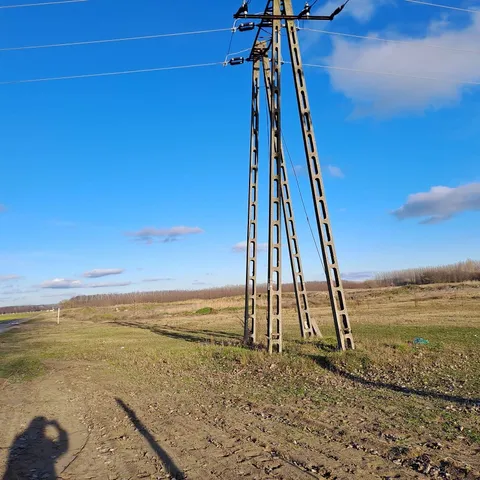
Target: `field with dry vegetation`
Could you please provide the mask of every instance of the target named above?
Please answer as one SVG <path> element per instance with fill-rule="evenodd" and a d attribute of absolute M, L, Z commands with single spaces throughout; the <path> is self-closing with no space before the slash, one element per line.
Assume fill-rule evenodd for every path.
<path fill-rule="evenodd" d="M 409 478 L 480 479 L 480 282 L 348 290 L 347 294 L 357 350 L 345 353 L 337 353 L 326 292 L 312 293 L 310 304 L 325 338 L 308 342 L 300 339 L 292 294 L 286 294 L 284 320 L 285 354 L 269 356 L 262 348 L 252 350 L 241 347 L 243 297 L 185 300 L 168 303 L 141 303 L 106 306 L 84 306 L 63 310 L 60 326 L 53 313 L 44 313 L 25 327 L 0 335 L 0 468 L 23 468 L 41 477 L 42 462 L 27 447 L 11 448 L 18 434 L 29 429 L 33 418 L 55 419 L 68 436 L 68 444 L 56 457 L 56 475 L 63 479 L 187 478 L 192 479 L 378 479 Z M 265 318 L 263 305 L 259 318 Z"/>

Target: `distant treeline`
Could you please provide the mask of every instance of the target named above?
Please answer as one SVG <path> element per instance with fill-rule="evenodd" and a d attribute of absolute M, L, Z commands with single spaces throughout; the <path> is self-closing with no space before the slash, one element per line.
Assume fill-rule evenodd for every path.
<path fill-rule="evenodd" d="M 372 288 L 390 286 L 421 285 L 435 283 L 455 283 L 467 281 L 480 281 L 480 261 L 467 260 L 467 261 L 445 266 L 410 269 L 378 274 L 375 279 L 362 282 L 344 281 L 343 284 L 346 289 Z M 105 294 L 78 296 L 60 303 L 63 308 L 70 308 L 88 306 L 110 306 L 122 304 L 145 303 L 163 303 L 196 299 L 205 300 L 244 295 L 244 285 L 234 285 L 200 290 L 177 290 L 142 292 L 136 292 L 121 294 Z M 307 291 L 327 291 L 327 286 L 326 282 L 307 282 Z M 282 286 L 284 292 L 294 292 L 293 284 L 286 284 Z M 266 285 L 259 285 L 258 294 L 266 294 Z"/>
<path fill-rule="evenodd" d="M 122 304 L 145 303 L 164 303 L 197 299 L 205 300 L 244 295 L 245 287 L 241 285 L 234 285 L 222 287 L 197 290 L 176 290 L 141 292 L 136 292 L 121 294 L 103 294 L 80 296 L 61 302 L 62 308 L 69 308 L 85 306 L 110 306 Z M 326 282 L 307 282 L 307 291 L 327 291 L 327 286 Z M 344 281 L 345 288 L 365 288 L 364 284 L 359 282 Z M 294 288 L 293 284 L 284 284 L 281 289 L 285 292 L 293 292 Z M 256 288 L 259 294 L 265 294 L 267 291 L 266 285 L 260 285 Z"/>
<path fill-rule="evenodd" d="M 467 281 L 480 281 L 480 261 L 468 260 L 466 261 L 444 266 L 408 269 L 377 274 L 373 283 L 377 286 L 391 286 L 420 285 L 440 283 L 455 283 Z"/>
<path fill-rule="evenodd" d="M 50 310 L 55 307 L 52 305 L 29 305 L 25 306 L 10 306 L 0 307 L 0 315 L 4 314 L 8 314 L 36 312 Z"/>

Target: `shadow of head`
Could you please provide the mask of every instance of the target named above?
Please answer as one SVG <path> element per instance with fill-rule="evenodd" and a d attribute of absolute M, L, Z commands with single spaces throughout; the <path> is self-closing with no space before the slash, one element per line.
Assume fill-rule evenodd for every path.
<path fill-rule="evenodd" d="M 59 424 L 56 420 L 49 420 L 45 417 L 39 416 L 33 419 L 25 430 L 16 437 L 9 450 L 9 454 L 7 468 L 2 480 L 16 480 L 22 478 L 26 479 L 33 478 L 41 478 L 45 480 L 56 479 L 55 464 L 58 458 L 68 451 L 68 434 Z"/>

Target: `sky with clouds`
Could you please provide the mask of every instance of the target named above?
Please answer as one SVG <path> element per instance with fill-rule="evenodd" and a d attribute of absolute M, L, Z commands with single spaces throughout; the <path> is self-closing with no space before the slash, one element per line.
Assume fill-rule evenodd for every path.
<path fill-rule="evenodd" d="M 231 32 L 79 46 L 14 50 L 18 47 L 199 30 L 229 28 L 240 1 L 231 0 L 210 6 L 207 16 L 204 3 L 184 0 L 181 17 L 174 2 L 122 2 L 108 1 L 1 10 L 0 41 L 0 305 L 58 302 L 73 295 L 160 289 L 191 289 L 243 283 L 244 275 L 250 115 L 250 64 L 60 81 L 11 84 L 2 82 L 224 61 Z M 311 104 L 338 256 L 345 278 L 363 279 L 375 272 L 480 258 L 480 14 L 397 0 L 351 0 L 334 22 L 299 22 L 300 35 Z M 307 279 L 322 280 L 322 269 L 308 225 L 314 218 L 289 63 L 283 71 L 283 129 L 300 246 Z M 262 97 L 260 181 L 259 186 L 259 273 L 266 278 L 266 258 L 268 193 L 265 103 Z M 254 33 L 235 33 L 231 52 L 250 47 Z M 327 15 L 339 6 L 335 1 L 316 2 L 313 12 Z M 442 2 L 466 10 L 480 10 L 480 1 Z M 250 10 L 261 11 L 264 2 L 252 0 Z M 301 11 L 304 2 L 293 0 L 294 10 Z M 285 281 L 290 281 L 285 255 Z"/>

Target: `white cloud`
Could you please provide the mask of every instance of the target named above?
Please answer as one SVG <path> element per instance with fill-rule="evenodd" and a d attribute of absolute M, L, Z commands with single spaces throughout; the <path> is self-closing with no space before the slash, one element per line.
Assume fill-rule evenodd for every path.
<path fill-rule="evenodd" d="M 6 211 L 7 209 L 5 205 L 4 204 L 0 204 L 0 213 L 2 213 Z"/>
<path fill-rule="evenodd" d="M 110 282 L 112 283 L 107 283 L 89 284 L 85 284 L 84 287 L 87 288 L 103 288 L 116 287 L 120 287 L 132 285 L 132 282 Z"/>
<path fill-rule="evenodd" d="M 132 284 L 132 282 L 115 282 L 107 283 L 87 284 L 83 283 L 79 280 L 75 280 L 60 278 L 56 278 L 56 279 L 44 281 L 44 282 L 40 284 L 40 287 L 44 289 L 78 289 L 97 288 L 101 288 L 118 287 L 127 286 Z"/>
<path fill-rule="evenodd" d="M 412 194 L 408 196 L 407 201 L 404 205 L 392 213 L 399 219 L 403 219 L 415 217 L 428 217 L 420 222 L 423 224 L 434 224 L 449 219 L 459 213 L 466 211 L 480 211 L 480 183 L 472 183 L 454 188 L 439 186 L 432 187 L 429 192 L 424 192 Z"/>
<path fill-rule="evenodd" d="M 150 283 L 164 281 L 172 281 L 175 279 L 167 277 L 165 278 L 147 278 L 142 280 L 142 282 L 146 283 Z"/>
<path fill-rule="evenodd" d="M 356 113 L 360 115 L 372 114 L 388 115 L 410 111 L 420 112 L 429 109 L 436 109 L 457 103 L 472 87 L 461 82 L 480 82 L 480 63 L 476 53 L 458 51 L 458 49 L 477 50 L 480 43 L 480 16 L 472 16 L 472 23 L 464 27 L 454 28 L 444 20 L 431 22 L 424 37 L 416 38 L 397 36 L 397 40 L 407 41 L 407 43 L 395 44 L 369 40 L 351 41 L 337 38 L 333 38 L 333 53 L 322 61 L 333 67 L 380 72 L 392 73 L 392 76 L 337 70 L 328 70 L 333 88 L 351 99 L 356 104 Z M 428 44 L 440 45 L 452 49 L 429 48 Z M 438 78 L 439 80 L 409 78 L 409 76 Z"/>
<path fill-rule="evenodd" d="M 327 168 L 331 176 L 339 178 L 344 178 L 345 176 L 343 172 L 339 167 L 331 165 L 328 165 Z"/>
<path fill-rule="evenodd" d="M 246 241 L 241 241 L 243 242 L 239 242 L 232 247 L 233 252 L 245 252 L 247 243 Z M 258 243 L 257 246 L 257 252 L 263 252 L 268 250 L 268 243 Z"/>
<path fill-rule="evenodd" d="M 23 277 L 19 275 L 12 274 L 10 275 L 0 275 L 0 282 L 15 280 L 17 280 L 23 278 Z"/>
<path fill-rule="evenodd" d="M 156 237 L 162 243 L 167 243 L 175 241 L 186 235 L 205 233 L 202 229 L 198 227 L 177 226 L 166 229 L 159 229 L 151 227 L 147 227 L 135 232 L 127 232 L 126 235 L 135 237 L 137 241 L 143 242 L 151 245 Z"/>
<path fill-rule="evenodd" d="M 41 288 L 50 289 L 62 289 L 79 288 L 83 288 L 84 286 L 81 281 L 77 280 L 72 280 L 60 278 L 54 278 L 56 279 L 44 281 L 40 286 Z"/>
<path fill-rule="evenodd" d="M 388 0 L 353 0 L 347 4 L 340 14 L 342 16 L 350 16 L 360 23 L 368 22 L 373 16 L 377 8 L 383 5 L 391 2 Z M 343 2 L 342 0 L 334 1 L 336 0 L 331 0 L 312 12 L 316 15 L 331 15 Z"/>
<path fill-rule="evenodd" d="M 122 269 L 93 269 L 95 270 L 88 271 L 83 274 L 84 277 L 89 278 L 98 278 L 111 275 L 116 275 L 121 274 L 126 270 Z"/>

